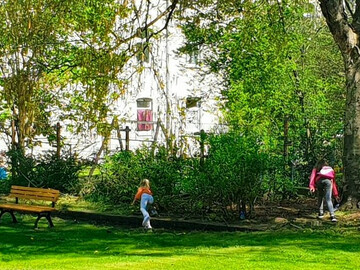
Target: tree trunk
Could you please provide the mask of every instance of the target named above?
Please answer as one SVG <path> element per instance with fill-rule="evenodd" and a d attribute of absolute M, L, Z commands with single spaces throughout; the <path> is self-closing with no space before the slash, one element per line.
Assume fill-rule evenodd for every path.
<path fill-rule="evenodd" d="M 360 196 L 360 78 L 359 35 L 358 22 L 360 18 L 360 8 L 357 4 L 355 13 L 348 14 L 345 9 L 343 0 L 320 0 L 321 9 L 330 30 L 342 54 L 344 62 L 346 78 L 346 106 L 344 126 L 344 153 L 343 157 L 345 182 L 344 192 L 345 204 L 347 200 L 351 203 L 351 207 L 357 204 Z M 351 24 L 349 20 L 349 15 L 353 16 Z"/>
<path fill-rule="evenodd" d="M 108 138 L 106 137 L 104 137 L 100 148 L 96 154 L 94 160 L 93 164 L 89 172 L 89 175 L 87 176 L 91 177 L 95 171 L 96 168 L 98 164 L 102 153 L 106 147 L 108 142 Z"/>
<path fill-rule="evenodd" d="M 289 126 L 289 118 L 286 114 L 284 117 L 284 131 L 283 148 L 283 153 L 284 161 L 285 171 L 288 164 L 288 157 L 289 153 L 288 148 L 289 144 L 288 140 Z"/>
<path fill-rule="evenodd" d="M 345 115 L 344 138 L 344 170 L 346 187 L 345 185 L 345 192 L 351 197 L 359 199 L 360 191 L 360 83 L 359 79 L 360 73 L 360 63 L 359 59 L 356 59 L 355 65 L 351 64 L 347 65 L 346 70 L 347 80 L 346 78 L 347 84 L 346 109 Z"/>

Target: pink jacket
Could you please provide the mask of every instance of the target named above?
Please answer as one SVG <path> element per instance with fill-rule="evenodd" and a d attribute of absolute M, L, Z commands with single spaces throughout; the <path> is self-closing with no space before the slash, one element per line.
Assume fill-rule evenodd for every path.
<path fill-rule="evenodd" d="M 323 179 L 324 178 L 332 180 L 333 186 L 333 194 L 335 197 L 339 197 L 338 190 L 335 180 L 335 171 L 329 166 L 323 166 L 321 170 L 319 171 L 318 171 L 314 168 L 311 173 L 309 187 L 312 188 L 316 189 L 316 183 L 319 179 Z"/>

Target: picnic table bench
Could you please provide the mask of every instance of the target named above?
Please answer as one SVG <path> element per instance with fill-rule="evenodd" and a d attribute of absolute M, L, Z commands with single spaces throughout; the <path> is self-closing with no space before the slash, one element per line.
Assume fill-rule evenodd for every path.
<path fill-rule="evenodd" d="M 39 220 L 44 216 L 47 220 L 50 227 L 54 227 L 51 217 L 51 212 L 56 211 L 55 204 L 61 194 L 58 190 L 50 189 L 27 187 L 21 186 L 17 186 L 13 185 L 9 194 L 8 197 L 15 198 L 15 203 L 10 203 L 0 204 L 0 220 L 4 213 L 9 213 L 12 217 L 13 222 L 17 223 L 16 217 L 13 212 L 28 213 L 38 214 L 34 227 L 37 228 Z M 52 201 L 51 206 L 42 205 L 36 204 L 28 204 L 33 202 L 39 203 L 39 201 Z M 19 200 L 19 199 L 21 199 L 21 204 Z"/>

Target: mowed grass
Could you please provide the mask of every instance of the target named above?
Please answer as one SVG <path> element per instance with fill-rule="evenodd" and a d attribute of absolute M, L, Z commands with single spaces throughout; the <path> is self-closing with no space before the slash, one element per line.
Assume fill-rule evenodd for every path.
<path fill-rule="evenodd" d="M 356 229 L 348 229 L 337 227 L 324 230 L 289 230 L 262 232 L 181 232 L 156 229 L 151 233 L 144 232 L 141 228 L 129 229 L 107 226 L 97 226 L 85 223 L 80 223 L 54 218 L 55 227 L 50 229 L 44 220 L 40 221 L 40 229 L 35 231 L 32 227 L 36 217 L 30 216 L 22 216 L 17 224 L 12 224 L 6 213 L 0 225 L 0 269 L 75 269 L 79 270 L 84 269 L 202 269 L 354 269 L 360 269 L 360 232 Z"/>

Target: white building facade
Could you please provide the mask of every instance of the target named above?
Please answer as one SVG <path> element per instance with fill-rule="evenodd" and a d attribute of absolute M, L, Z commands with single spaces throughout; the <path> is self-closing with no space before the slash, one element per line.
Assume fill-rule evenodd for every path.
<path fill-rule="evenodd" d="M 126 147 L 126 140 L 131 151 L 141 146 L 150 147 L 155 145 L 166 145 L 169 138 L 178 150 L 178 154 L 196 155 L 200 149 L 197 142 L 198 134 L 202 129 L 205 133 L 225 131 L 226 126 L 221 124 L 221 80 L 198 64 L 202 53 L 200 48 L 199 54 L 187 55 L 180 55 L 177 50 L 184 44 L 184 37 L 178 24 L 175 20 L 171 20 L 167 28 L 149 40 L 149 45 L 145 48 L 141 57 L 131 59 L 120 76 L 126 82 L 126 90 L 116 102 L 109 105 L 111 112 L 109 116 L 109 122 L 114 118 L 118 119 L 120 129 L 114 129 L 109 140 L 104 147 L 103 143 L 104 139 L 94 130 L 84 131 L 81 135 L 72 133 L 68 128 L 69 121 L 62 121 L 54 114 L 54 126 L 58 121 L 61 126 L 62 151 L 70 151 L 84 158 L 91 159 L 96 155 L 115 152 Z M 163 0 L 152 1 L 151 11 L 147 16 L 147 22 L 153 20 L 169 5 L 169 1 Z M 38 137 L 31 152 L 36 155 L 50 149 L 54 150 L 55 145 L 49 146 L 47 138 Z M 165 26 L 166 17 L 154 23 L 155 29 L 161 29 Z M 4 137 L 2 149 L 6 150 L 10 140 Z M 145 44 L 143 39 L 135 38 L 133 42 L 140 45 Z M 127 133 L 128 139 L 127 141 L 125 129 L 131 130 Z M 142 27 L 143 22 L 139 22 L 138 27 Z M 138 10 L 144 8 L 139 5 Z M 121 21 L 117 23 L 130 23 Z M 112 91 L 118 91 L 115 87 Z"/>

